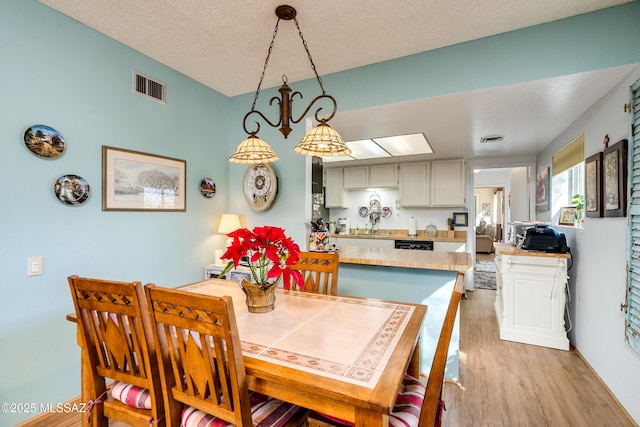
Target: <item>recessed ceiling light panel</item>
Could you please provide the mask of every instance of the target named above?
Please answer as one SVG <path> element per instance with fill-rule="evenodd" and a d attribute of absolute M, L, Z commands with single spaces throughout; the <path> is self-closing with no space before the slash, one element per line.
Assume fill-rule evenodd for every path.
<path fill-rule="evenodd" d="M 370 139 L 362 140 L 352 141 L 346 142 L 347 147 L 352 150 L 350 155 L 356 159 L 368 159 L 386 157 L 391 157 L 391 155 L 376 143 Z"/>
<path fill-rule="evenodd" d="M 421 154 L 431 154 L 434 152 L 432 148 L 425 137 L 422 133 L 403 135 L 378 138 L 372 139 L 385 150 L 393 156 L 401 156 Z"/>

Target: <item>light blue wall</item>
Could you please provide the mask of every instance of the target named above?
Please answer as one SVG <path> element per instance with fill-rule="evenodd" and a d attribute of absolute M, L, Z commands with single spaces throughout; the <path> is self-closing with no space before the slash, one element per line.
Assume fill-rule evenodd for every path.
<path fill-rule="evenodd" d="M 74 326 L 64 319 L 73 309 L 66 277 L 73 274 L 122 280 L 136 280 L 174 286 L 202 279 L 202 266 L 212 261 L 215 243 L 214 228 L 221 214 L 227 211 L 228 196 L 227 127 L 229 99 L 32 0 L 3 0 L 0 4 L 0 145 L 0 179 L 3 183 L 0 229 L 0 402 L 59 403 L 79 395 L 79 357 Z M 183 159 L 187 162 L 187 209 L 186 213 L 101 212 L 101 149 L 102 144 Z M 58 159 L 44 160 L 33 155 L 22 142 L 23 132 L 33 124 L 45 124 L 60 130 L 68 146 Z M 55 179 L 64 174 L 77 174 L 88 180 L 93 193 L 86 204 L 70 208 L 58 202 L 51 190 Z M 131 94 L 133 69 L 167 83 L 167 106 Z M 216 180 L 218 192 L 211 200 L 199 194 L 199 182 L 204 176 Z M 27 278 L 27 257 L 43 256 L 44 275 Z M 0 414 L 0 425 L 5 427 L 35 414 Z"/>
<path fill-rule="evenodd" d="M 199 280 L 203 265 L 212 261 L 214 248 L 220 248 L 225 240 L 213 234 L 221 213 L 239 212 L 248 226 L 267 224 L 285 226 L 295 240 L 303 241 L 308 160 L 292 152 L 292 144 L 304 134 L 304 126 L 297 125 L 285 143 L 277 132 L 264 124 L 260 136 L 271 143 L 282 159 L 273 166 L 280 177 L 280 193 L 271 211 L 253 214 L 242 197 L 241 181 L 246 167 L 226 163 L 230 152 L 245 136 L 240 123 L 250 107 L 253 93 L 229 99 L 32 0 L 3 0 L 0 4 L 0 139 L 0 178 L 4 184 L 0 222 L 0 401 L 56 403 L 79 395 L 79 357 L 75 342 L 75 329 L 63 317 L 72 310 L 66 277 L 71 274 L 150 282 L 171 286 Z M 326 90 L 337 97 L 340 111 L 344 111 L 639 62 L 640 5 L 638 1 L 616 8 L 323 77 Z M 110 145 L 187 160 L 187 213 L 130 213 L 101 211 L 101 145 Z M 41 160 L 30 153 L 22 143 L 23 130 L 34 124 L 47 124 L 59 130 L 67 141 L 67 151 L 57 160 Z M 69 172 L 87 178 L 94 194 L 84 206 L 66 208 L 55 199 L 51 190 L 54 179 Z M 131 77 L 134 69 L 168 84 L 168 106 L 163 106 L 131 94 Z M 198 184 L 202 177 L 211 177 L 217 182 L 217 195 L 208 201 L 199 195 Z M 44 276 L 26 277 L 26 260 L 32 256 L 43 256 Z M 318 91 L 315 80 L 289 84 L 309 98 Z M 0 425 L 11 425 L 34 414 L 0 414 Z M 276 89 L 264 90 L 259 103 L 266 104 Z"/>

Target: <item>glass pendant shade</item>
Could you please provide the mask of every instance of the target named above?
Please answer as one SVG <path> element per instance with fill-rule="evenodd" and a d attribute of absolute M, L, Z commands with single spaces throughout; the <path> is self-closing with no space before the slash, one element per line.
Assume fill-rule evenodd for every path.
<path fill-rule="evenodd" d="M 341 136 L 323 120 L 319 125 L 310 130 L 300 141 L 294 148 L 294 152 L 304 155 L 321 157 L 344 156 L 350 155 L 351 151 L 346 145 Z"/>
<path fill-rule="evenodd" d="M 229 159 L 229 162 L 236 163 L 249 163 L 249 164 L 273 162 L 280 159 L 267 142 L 263 141 L 252 133 L 248 138 L 241 142 Z"/>

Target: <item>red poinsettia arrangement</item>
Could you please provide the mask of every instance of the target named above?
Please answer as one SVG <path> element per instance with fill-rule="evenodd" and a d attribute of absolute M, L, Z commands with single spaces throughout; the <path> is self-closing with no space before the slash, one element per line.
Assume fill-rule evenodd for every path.
<path fill-rule="evenodd" d="M 290 268 L 299 260 L 300 248 L 293 240 L 285 235 L 284 229 L 272 226 L 255 227 L 252 232 L 245 228 L 238 229 L 228 234 L 229 237 L 233 238 L 233 242 L 220 259 L 230 259 L 226 267 L 220 274 L 221 277 L 237 265 L 244 256 L 248 257 L 250 269 L 255 283 L 265 290 L 270 287 L 276 286 L 282 278 L 284 288 L 289 290 L 291 286 L 291 278 L 295 280 L 299 287 L 303 287 L 301 272 Z"/>

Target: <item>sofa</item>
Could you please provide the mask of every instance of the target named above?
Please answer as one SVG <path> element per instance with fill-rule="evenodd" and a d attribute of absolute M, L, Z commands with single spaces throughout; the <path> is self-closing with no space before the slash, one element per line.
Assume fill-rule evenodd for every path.
<path fill-rule="evenodd" d="M 496 225 L 487 225 L 484 229 L 482 234 L 476 234 L 476 253 L 493 253 L 495 249 L 494 244 L 496 233 Z"/>

